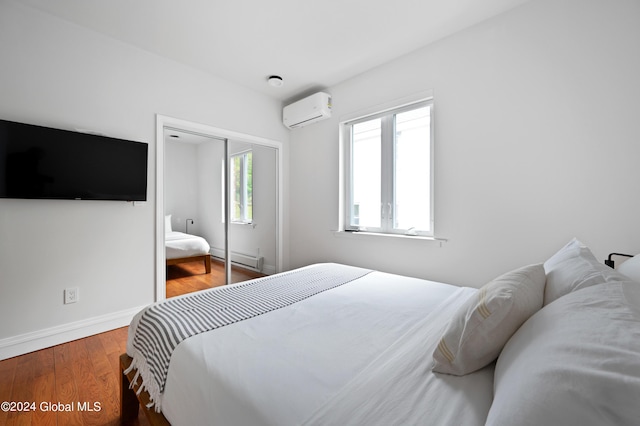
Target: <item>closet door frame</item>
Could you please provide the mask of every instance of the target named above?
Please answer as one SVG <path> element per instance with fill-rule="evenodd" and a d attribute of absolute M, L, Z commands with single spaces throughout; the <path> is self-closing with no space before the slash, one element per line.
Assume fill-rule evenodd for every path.
<path fill-rule="evenodd" d="M 157 114 L 156 119 L 156 191 L 155 207 L 156 213 L 155 234 L 155 257 L 156 263 L 155 284 L 155 301 L 166 300 L 166 266 L 164 224 L 165 213 L 164 208 L 164 136 L 165 130 L 176 130 L 198 134 L 225 142 L 225 157 L 227 158 L 225 170 L 226 179 L 228 182 L 228 140 L 251 143 L 276 149 L 276 186 L 277 229 L 276 234 L 276 272 L 283 272 L 283 210 L 282 143 L 278 141 L 228 130 L 185 120 Z M 228 285 L 230 280 L 231 265 L 229 261 L 228 221 L 229 208 L 228 197 L 228 188 L 226 188 L 225 225 L 225 274 Z"/>

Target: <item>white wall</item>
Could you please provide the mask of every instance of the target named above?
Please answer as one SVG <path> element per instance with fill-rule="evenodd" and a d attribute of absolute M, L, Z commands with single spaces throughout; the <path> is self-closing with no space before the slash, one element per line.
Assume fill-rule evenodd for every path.
<path fill-rule="evenodd" d="M 165 175 L 164 186 L 164 193 L 165 215 L 171 215 L 172 229 L 179 232 L 186 232 L 186 220 L 191 219 L 195 222 L 189 225 L 189 233 L 199 235 L 197 231 L 200 227 L 199 204 L 200 185 L 198 167 L 198 145 L 194 144 L 167 140 L 165 144 L 165 154 L 164 171 Z"/>
<path fill-rule="evenodd" d="M 640 132 L 639 121 L 640 77 L 640 3 L 633 0 L 539 0 L 523 6 L 331 88 L 334 110 L 332 119 L 291 132 L 291 266 L 298 266 L 319 261 L 336 261 L 475 287 L 511 268 L 545 260 L 575 235 L 589 245 L 600 260 L 613 251 L 640 253 L 640 200 L 637 189 L 640 179 Z M 338 228 L 338 125 L 340 117 L 430 88 L 435 94 L 436 174 L 436 234 L 449 240 L 444 246 L 412 240 L 368 240 L 336 237 L 331 231 Z"/>
<path fill-rule="evenodd" d="M 207 193 L 202 195 L 198 207 L 198 215 L 202 218 L 207 218 L 201 222 L 201 234 L 209 243 L 211 247 L 219 247 L 224 248 L 224 229 L 222 223 L 223 210 L 221 206 L 221 201 L 223 198 L 222 192 L 223 188 L 221 184 L 221 163 L 224 156 L 224 143 L 220 141 L 212 141 L 214 142 L 200 144 L 198 147 L 198 160 L 197 164 L 198 172 L 198 179 L 202 182 L 209 182 Z"/>
<path fill-rule="evenodd" d="M 154 301 L 155 113 L 281 141 L 287 145 L 288 133 L 280 123 L 280 104 L 264 96 L 103 36 L 9 0 L 0 1 L 0 118 L 67 129 L 81 128 L 99 131 L 111 136 L 149 142 L 148 202 L 139 208 L 124 202 L 22 200 L 0 199 L 0 358 L 13 355 L 12 351 L 37 346 L 40 338 L 50 336 L 49 344 L 84 333 L 82 327 L 90 323 L 104 328 L 106 318 L 120 322 L 134 309 Z M 80 287 L 80 303 L 63 305 L 63 288 Z"/>

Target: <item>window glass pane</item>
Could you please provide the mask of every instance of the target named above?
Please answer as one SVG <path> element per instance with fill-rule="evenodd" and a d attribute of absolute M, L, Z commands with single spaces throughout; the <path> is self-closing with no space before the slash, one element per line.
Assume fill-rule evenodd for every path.
<path fill-rule="evenodd" d="M 429 231 L 431 226 L 430 190 L 431 162 L 430 135 L 430 106 L 420 108 L 397 114 L 395 118 L 395 162 L 394 166 L 395 176 L 394 228 L 404 230 Z"/>
<path fill-rule="evenodd" d="M 230 186 L 231 222 L 251 223 L 253 219 L 253 188 L 252 151 L 234 155 L 230 157 Z"/>
<path fill-rule="evenodd" d="M 251 223 L 253 219 L 253 212 L 252 208 L 253 200 L 253 187 L 252 152 L 245 153 L 245 170 L 246 174 L 245 179 L 245 183 L 244 220 L 246 222 Z"/>
<path fill-rule="evenodd" d="M 241 220 L 241 156 L 232 156 L 230 159 L 230 182 L 231 186 L 230 190 L 231 212 L 231 221 L 236 222 Z"/>
<path fill-rule="evenodd" d="M 355 124 L 352 128 L 352 212 L 350 225 L 362 228 L 381 228 L 381 119 L 375 119 Z"/>

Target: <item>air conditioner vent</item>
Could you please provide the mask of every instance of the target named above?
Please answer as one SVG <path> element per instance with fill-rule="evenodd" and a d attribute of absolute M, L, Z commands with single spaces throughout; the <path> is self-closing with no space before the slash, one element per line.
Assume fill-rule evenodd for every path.
<path fill-rule="evenodd" d="M 291 129 L 305 126 L 331 117 L 331 96 L 327 93 L 323 92 L 319 92 L 312 95 L 284 107 L 283 110 L 283 122 L 285 126 Z"/>

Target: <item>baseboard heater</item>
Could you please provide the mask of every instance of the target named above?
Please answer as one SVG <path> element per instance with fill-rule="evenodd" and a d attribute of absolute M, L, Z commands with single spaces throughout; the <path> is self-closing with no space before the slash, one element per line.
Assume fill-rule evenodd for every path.
<path fill-rule="evenodd" d="M 232 265 L 233 264 L 245 268 L 260 272 L 262 272 L 263 266 L 263 257 L 259 256 L 257 257 L 235 252 L 232 251 L 230 255 Z M 211 248 L 210 252 L 213 257 L 220 260 L 225 261 L 225 255 L 224 250 L 215 248 Z"/>

